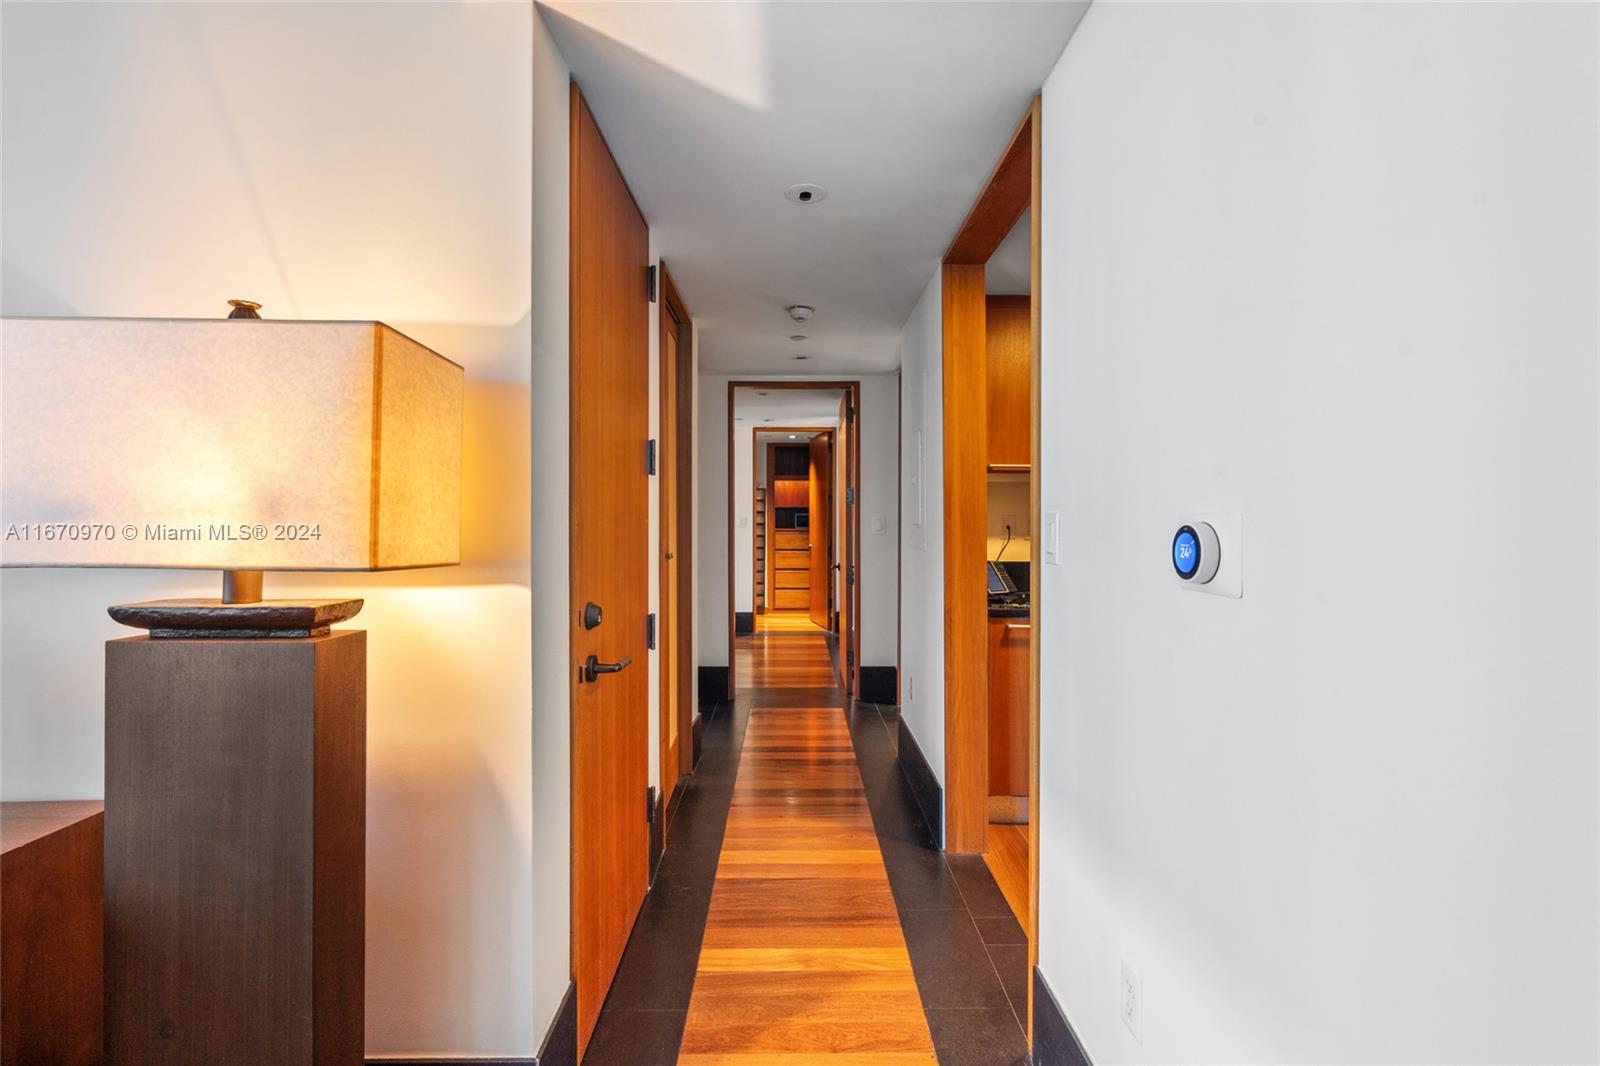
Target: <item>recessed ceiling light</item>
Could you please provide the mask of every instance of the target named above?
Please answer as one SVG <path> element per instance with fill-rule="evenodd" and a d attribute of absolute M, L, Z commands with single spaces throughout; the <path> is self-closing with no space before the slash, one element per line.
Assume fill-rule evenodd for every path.
<path fill-rule="evenodd" d="M 758 391 L 757 396 L 768 396 L 770 392 L 764 391 Z"/>
<path fill-rule="evenodd" d="M 807 336 L 803 334 L 790 335 L 789 340 L 797 342 L 807 340 Z"/>
<path fill-rule="evenodd" d="M 771 423 L 775 419 L 768 417 L 770 418 L 764 418 L 763 421 L 765 423 Z"/>
<path fill-rule="evenodd" d="M 804 205 L 812 204 L 825 200 L 828 194 L 826 188 L 814 183 L 799 183 L 790 187 L 785 191 L 785 195 L 790 201 Z"/>
<path fill-rule="evenodd" d="M 786 308 L 787 312 L 792 319 L 797 322 L 803 322 L 809 319 L 815 312 L 815 308 L 809 305 L 797 304 Z"/>
<path fill-rule="evenodd" d="M 798 438 L 796 434 L 789 434 L 789 439 L 793 440 Z"/>
<path fill-rule="evenodd" d="M 792 357 L 796 360 L 804 361 L 810 358 L 807 354 L 796 354 Z"/>

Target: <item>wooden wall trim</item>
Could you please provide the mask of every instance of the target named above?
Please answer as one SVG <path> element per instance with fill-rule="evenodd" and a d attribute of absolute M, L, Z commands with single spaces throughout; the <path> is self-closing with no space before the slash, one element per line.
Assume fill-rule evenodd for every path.
<path fill-rule="evenodd" d="M 987 437 L 985 268 L 982 264 L 945 263 L 942 269 L 944 472 L 945 757 L 946 850 L 954 852 L 981 852 L 985 845 L 987 825 L 987 728 L 988 706 L 986 588 L 980 579 L 986 559 Z"/>

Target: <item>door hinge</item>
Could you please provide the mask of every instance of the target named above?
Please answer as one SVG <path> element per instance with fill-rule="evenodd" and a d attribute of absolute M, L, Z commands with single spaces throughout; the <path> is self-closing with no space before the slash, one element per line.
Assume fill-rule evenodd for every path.
<path fill-rule="evenodd" d="M 853 405 L 848 405 L 846 408 L 846 421 L 849 423 L 853 423 L 856 417 L 856 411 Z"/>
<path fill-rule="evenodd" d="M 647 298 L 650 303 L 655 303 L 657 300 L 657 275 L 658 269 L 656 265 L 651 265 L 647 267 L 646 281 L 647 291 Z"/>
<path fill-rule="evenodd" d="M 656 613 L 652 612 L 647 614 L 646 627 L 647 649 L 651 650 L 655 650 L 657 646 L 657 617 Z"/>
<path fill-rule="evenodd" d="M 847 505 L 854 505 L 856 501 L 855 496 L 855 489 L 853 486 L 846 489 L 846 501 Z"/>
<path fill-rule="evenodd" d="M 856 573 L 854 564 L 847 569 L 846 581 L 847 585 L 853 587 L 856 581 Z"/>
<path fill-rule="evenodd" d="M 854 650 L 852 649 L 847 650 L 847 667 L 853 670 L 855 663 L 854 654 Z"/>
<path fill-rule="evenodd" d="M 647 440 L 646 457 L 646 469 L 647 475 L 655 476 L 657 472 L 657 442 L 654 438 Z"/>
<path fill-rule="evenodd" d="M 655 786 L 647 786 L 646 795 L 647 806 L 646 813 L 646 818 L 647 824 L 654 824 L 656 809 L 657 806 L 656 801 L 657 790 Z"/>

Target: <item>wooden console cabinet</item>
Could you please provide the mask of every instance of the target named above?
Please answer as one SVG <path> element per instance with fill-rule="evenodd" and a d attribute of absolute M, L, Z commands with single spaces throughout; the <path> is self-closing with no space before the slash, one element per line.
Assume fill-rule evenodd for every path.
<path fill-rule="evenodd" d="M 103 1061 L 102 998 L 103 804 L 99 801 L 55 801 L 51 802 L 7 802 L 0 806 L 0 951 L 0 1063 L 61 1066 L 97 1066 Z"/>

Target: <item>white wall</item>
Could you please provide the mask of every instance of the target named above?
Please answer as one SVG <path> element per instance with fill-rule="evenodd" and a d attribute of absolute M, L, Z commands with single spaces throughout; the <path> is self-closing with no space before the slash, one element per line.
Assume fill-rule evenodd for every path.
<path fill-rule="evenodd" d="M 943 452 L 942 383 L 942 299 L 940 274 L 936 272 L 903 328 L 901 345 L 900 406 L 900 473 L 904 515 L 900 562 L 900 613 L 901 713 L 938 780 L 944 781 L 944 644 L 942 456 Z"/>
<path fill-rule="evenodd" d="M 751 612 L 754 608 L 754 461 L 753 430 L 750 426 L 734 426 L 733 460 L 734 466 L 735 514 L 734 547 L 734 591 L 736 612 Z"/>
<path fill-rule="evenodd" d="M 1093 6 L 1043 90 L 1043 508 L 1063 514 L 1063 565 L 1042 567 L 1041 968 L 1095 1062 L 1594 1062 L 1597 1058 L 1597 343 L 1597 9 L 1592 5 L 1110 5 Z M 1244 515 L 1243 600 L 1183 592 L 1169 574 L 1168 541 L 1179 513 L 1215 509 Z M 1117 1017 L 1122 961 L 1144 980 L 1144 1042 L 1138 1046 Z"/>
<path fill-rule="evenodd" d="M 699 701 L 698 667 L 728 667 L 729 626 L 728 609 L 728 478 L 729 444 L 728 376 L 697 375 L 696 421 L 695 510 L 694 535 L 696 547 L 693 576 L 696 590 L 694 623 L 695 634 L 696 697 Z M 723 693 L 706 693 L 709 698 L 722 699 Z"/>
<path fill-rule="evenodd" d="M 861 382 L 862 463 L 861 467 L 862 559 L 860 573 L 862 604 L 862 664 L 870 666 L 894 665 L 898 575 L 893 563 L 898 524 L 894 453 L 899 416 L 894 374 L 845 375 Z M 697 377 L 696 541 L 696 666 L 728 666 L 728 422 L 727 397 L 729 376 L 708 374 Z M 802 379 L 739 375 L 737 381 Z M 872 532 L 874 518 L 883 518 L 883 533 Z"/>
<path fill-rule="evenodd" d="M 533 374 L 532 429 L 534 450 L 542 459 L 532 468 L 533 587 L 552 591 L 533 599 L 533 841 L 533 959 L 531 1010 L 535 1051 L 559 1008 L 569 982 L 571 813 L 570 688 L 572 663 L 570 605 L 568 594 L 570 547 L 569 467 L 570 463 L 569 232 L 570 198 L 570 73 L 536 9 L 533 18 L 532 122 L 534 149 L 532 192 L 536 239 L 533 243 Z"/>
<path fill-rule="evenodd" d="M 467 367 L 463 566 L 415 573 L 268 576 L 269 595 L 359 594 L 369 641 L 367 961 L 367 1046 L 372 1053 L 529 1055 L 535 1039 L 530 1003 L 549 1003 L 547 983 L 534 984 L 534 892 L 561 893 L 566 876 L 533 878 L 533 852 L 566 855 L 550 821 L 534 831 L 531 665 L 530 412 L 539 403 L 541 431 L 564 443 L 564 385 L 559 413 L 531 383 L 531 144 L 533 59 L 531 10 L 518 5 L 4 4 L 1 301 L 5 313 L 222 317 L 227 297 L 257 298 L 270 318 L 382 318 Z M 128 634 L 105 618 L 108 603 L 218 592 L 215 573 L 43 570 L 3 574 L 3 793 L 6 800 L 102 794 L 103 640 Z M 540 324 L 539 351 L 565 351 L 565 341 Z M 563 728 L 540 740 L 565 744 Z"/>

